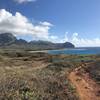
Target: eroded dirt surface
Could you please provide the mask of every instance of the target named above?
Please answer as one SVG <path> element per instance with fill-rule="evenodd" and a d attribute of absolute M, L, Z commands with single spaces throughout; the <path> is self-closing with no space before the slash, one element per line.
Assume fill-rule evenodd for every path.
<path fill-rule="evenodd" d="M 80 100 L 100 100 L 100 88 L 96 83 L 95 81 L 90 78 L 89 73 L 85 73 L 83 69 L 83 73 L 82 70 L 82 68 L 80 67 L 81 68 L 77 68 L 69 74 L 69 79 L 75 87 L 77 92 L 79 95 Z"/>

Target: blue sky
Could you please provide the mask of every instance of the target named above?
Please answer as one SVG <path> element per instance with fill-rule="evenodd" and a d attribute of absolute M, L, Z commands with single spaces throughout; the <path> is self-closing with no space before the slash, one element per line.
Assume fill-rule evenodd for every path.
<path fill-rule="evenodd" d="M 20 34 L 21 32 L 18 34 L 17 35 L 18 38 L 23 38 L 27 40 L 32 40 L 37 38 L 42 39 L 49 38 L 47 39 L 56 42 L 63 42 L 68 41 L 74 43 L 75 43 L 76 46 L 100 46 L 100 0 L 32 0 L 0 0 L 0 7 L 1 11 L 3 9 L 5 10 L 5 14 L 7 12 L 11 13 L 13 17 L 16 16 L 16 12 L 18 12 L 29 21 L 32 25 L 37 26 L 42 30 L 44 29 L 45 34 L 39 30 L 41 33 L 37 33 L 38 35 L 38 37 L 35 33 L 33 34 L 27 34 L 29 33 L 22 35 L 24 34 Z M 40 37 L 44 35 L 47 35 L 43 37 Z M 2 31 L 0 32 L 3 32 L 3 29 L 1 29 Z M 47 25 L 48 24 L 46 23 L 50 24 L 51 25 Z M 41 22 L 41 26 L 40 24 Z M 43 24 L 47 24 L 45 25 Z M 41 29 L 42 27 L 43 29 Z"/>

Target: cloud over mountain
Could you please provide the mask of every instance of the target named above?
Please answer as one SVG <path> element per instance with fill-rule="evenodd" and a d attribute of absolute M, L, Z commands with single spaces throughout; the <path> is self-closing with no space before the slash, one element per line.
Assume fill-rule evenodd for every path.
<path fill-rule="evenodd" d="M 68 34 L 70 33 L 66 32 L 64 37 L 62 34 L 62 37 L 60 37 L 56 35 L 52 35 L 49 30 L 50 30 L 53 25 L 50 23 L 45 21 L 43 22 L 39 22 L 38 24 L 34 24 L 26 17 L 19 12 L 16 12 L 15 15 L 14 15 L 8 11 L 4 10 L 6 9 L 1 9 L 0 12 L 0 33 L 11 33 L 16 36 L 23 37 L 21 36 L 26 36 L 26 38 L 29 34 L 33 39 L 40 40 L 45 40 L 55 42 L 65 42 L 67 41 L 72 43 L 79 47 L 80 46 L 100 46 L 100 38 L 96 38 L 96 37 L 93 39 L 83 38 L 78 35 L 81 35 L 77 33 L 73 33 L 73 35 L 69 37 L 68 38 Z"/>
<path fill-rule="evenodd" d="M 68 31 L 67 34 L 65 32 L 65 36 L 63 40 L 62 38 L 62 42 L 68 41 L 74 44 L 75 44 L 76 47 L 100 47 L 100 38 L 93 37 L 95 38 L 91 39 L 85 38 L 80 37 L 80 34 L 78 33 L 73 33 L 71 37 L 68 37 Z"/>
<path fill-rule="evenodd" d="M 32 35 L 34 37 L 40 38 L 44 38 L 44 39 L 48 38 L 49 34 L 49 29 L 51 28 L 52 24 L 48 22 L 40 22 L 39 24 L 35 25 L 32 24 L 27 17 L 23 16 L 21 13 L 17 12 L 16 12 L 14 16 L 13 14 L 9 12 L 4 9 L 1 9 L 0 12 L 0 33 L 13 33 L 15 35 Z"/>
<path fill-rule="evenodd" d="M 89 47 L 100 47 L 100 38 L 96 38 L 96 37 L 92 39 L 84 38 L 79 38 L 79 34 L 77 33 L 73 33 L 72 40 L 70 41 L 76 45 L 76 46 Z"/>

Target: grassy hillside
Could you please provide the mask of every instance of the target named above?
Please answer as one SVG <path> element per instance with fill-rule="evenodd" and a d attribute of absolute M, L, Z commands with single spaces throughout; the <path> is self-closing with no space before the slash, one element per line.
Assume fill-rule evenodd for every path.
<path fill-rule="evenodd" d="M 97 60 L 99 62 L 100 57 L 92 56 L 74 55 L 49 55 L 45 53 L 30 53 L 26 51 L 16 51 L 11 52 L 5 51 L 5 52 L 1 50 L 0 53 L 0 100 L 79 100 L 79 97 L 74 86 L 72 85 L 67 76 L 72 70 L 86 63 L 90 63 L 92 62 L 96 63 Z M 98 68 L 98 72 L 100 73 L 100 71 Z M 94 72 L 97 76 L 97 71 L 96 73 Z"/>

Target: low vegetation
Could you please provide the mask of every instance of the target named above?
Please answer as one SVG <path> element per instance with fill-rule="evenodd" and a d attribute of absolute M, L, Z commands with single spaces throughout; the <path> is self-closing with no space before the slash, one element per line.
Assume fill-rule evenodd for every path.
<path fill-rule="evenodd" d="M 99 66 L 100 58 L 100 57 L 96 57 L 95 55 L 90 56 L 76 55 L 50 55 L 46 53 L 30 53 L 27 51 L 7 51 L 9 50 L 4 51 L 0 50 L 0 100 L 79 100 L 79 97 L 74 86 L 73 86 L 67 77 L 70 72 L 71 71 L 76 68 L 80 66 L 80 65 L 84 65 L 84 67 L 86 63 L 94 63 L 94 67 L 88 68 L 90 67 L 87 67 L 87 71 L 92 75 L 91 73 L 95 73 L 93 74 L 95 75 L 91 76 L 100 82 L 99 78 L 100 72 L 100 68 L 96 67 L 97 68 L 94 68 L 96 64 Z"/>

